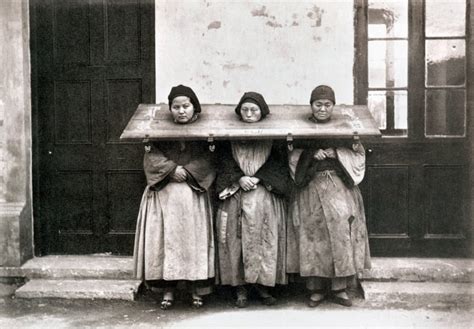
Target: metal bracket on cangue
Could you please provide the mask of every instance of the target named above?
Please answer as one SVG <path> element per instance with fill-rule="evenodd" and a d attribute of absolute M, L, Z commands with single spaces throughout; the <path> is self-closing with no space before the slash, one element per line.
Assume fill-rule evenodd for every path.
<path fill-rule="evenodd" d="M 293 137 L 291 133 L 288 133 L 287 137 L 286 138 L 287 143 L 287 147 L 290 152 L 293 151 L 294 148 L 293 143 Z"/>
<path fill-rule="evenodd" d="M 144 148 L 146 153 L 149 153 L 151 150 L 151 146 L 150 141 L 148 137 L 150 136 L 146 135 L 145 137 L 147 137 L 142 141 L 144 144 Z"/>
<path fill-rule="evenodd" d="M 353 134 L 353 139 L 354 143 L 359 143 L 360 141 L 360 137 L 357 131 L 354 131 Z"/>
<path fill-rule="evenodd" d="M 214 152 L 215 150 L 214 138 L 213 134 L 210 134 L 207 140 L 208 144 L 209 144 L 209 148 L 210 152 Z"/>

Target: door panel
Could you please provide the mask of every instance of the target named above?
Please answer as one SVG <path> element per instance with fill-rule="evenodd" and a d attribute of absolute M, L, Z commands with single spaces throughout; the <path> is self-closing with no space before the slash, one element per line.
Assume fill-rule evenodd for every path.
<path fill-rule="evenodd" d="M 55 176 L 54 185 L 55 196 L 54 200 L 58 224 L 59 234 L 73 234 L 73 232 L 80 232 L 90 234 L 94 233 L 93 224 L 90 220 L 93 214 L 93 202 L 92 198 L 94 185 L 93 182 L 93 172 L 85 170 L 81 171 L 76 171 L 71 170 L 67 171 L 58 171 Z M 76 188 L 69 188 L 69 186 L 75 186 Z"/>
<path fill-rule="evenodd" d="M 456 238 L 461 239 L 465 238 L 465 228 L 461 219 L 465 217 L 465 213 L 464 208 L 466 191 L 465 187 L 466 167 L 455 165 L 426 165 L 424 168 L 424 176 L 426 195 L 424 207 L 425 235 L 428 237 L 447 238 L 445 239 Z"/>
<path fill-rule="evenodd" d="M 54 114 L 53 118 L 54 122 L 55 144 L 92 144 L 91 135 L 91 81 L 56 81 L 54 88 Z"/>
<path fill-rule="evenodd" d="M 52 35 L 54 42 L 53 56 L 55 64 L 81 64 L 86 65 L 90 64 L 90 59 L 91 47 L 90 38 L 91 34 L 90 9 L 83 0 L 76 0 L 72 1 L 54 1 L 49 4 L 45 3 L 43 4 L 53 6 L 52 21 Z"/>
<path fill-rule="evenodd" d="M 401 237 L 407 237 L 409 232 L 408 201 L 409 186 L 408 181 L 408 175 L 409 167 L 405 165 L 393 166 L 377 166 L 373 165 L 368 167 L 367 176 L 369 190 L 367 203 L 371 205 L 367 210 L 368 224 L 367 222 L 369 232 L 373 235 L 389 235 Z M 375 220 L 382 218 L 384 220 Z"/>
<path fill-rule="evenodd" d="M 142 181 L 142 171 L 140 170 L 132 171 L 116 170 L 118 171 L 109 171 L 107 174 L 107 179 L 108 213 L 110 214 L 108 232 L 120 233 L 124 233 L 135 230 L 135 222 L 130 220 L 130 218 L 135 218 L 137 215 L 136 209 L 129 207 L 129 200 L 134 200 L 133 204 L 139 203 L 143 192 L 143 187 L 135 183 L 138 181 Z"/>
<path fill-rule="evenodd" d="M 138 62 L 140 59 L 140 5 L 138 0 L 107 0 L 105 7 L 107 22 L 107 30 L 105 43 L 106 47 L 105 57 L 108 62 Z"/>
<path fill-rule="evenodd" d="M 468 214 L 470 201 L 468 188 L 469 146 L 466 140 L 413 142 L 406 140 L 383 140 L 365 142 L 367 153 L 367 167 L 366 176 L 361 185 L 365 206 L 372 254 L 376 256 L 414 256 L 447 257 L 472 256 L 472 243 L 471 228 Z"/>
<path fill-rule="evenodd" d="M 143 148 L 140 143 L 119 143 L 119 136 L 138 104 L 154 101 L 154 18 L 153 3 L 144 0 L 84 1 L 37 0 L 30 3 L 33 12 L 32 32 L 35 43 L 33 47 L 36 66 L 34 72 L 37 100 L 37 132 L 39 149 L 37 153 L 36 162 L 38 166 L 36 212 L 36 223 L 39 227 L 43 253 L 74 254 L 111 252 L 117 254 L 131 254 L 133 250 L 134 231 L 141 196 L 145 183 L 142 167 Z"/>
<path fill-rule="evenodd" d="M 114 80 L 106 80 L 107 116 L 107 143 L 118 143 L 120 142 L 119 138 L 128 121 L 135 111 L 137 107 L 133 107 L 141 100 L 142 83 L 142 79 L 126 80 L 121 80 L 116 79 Z"/>

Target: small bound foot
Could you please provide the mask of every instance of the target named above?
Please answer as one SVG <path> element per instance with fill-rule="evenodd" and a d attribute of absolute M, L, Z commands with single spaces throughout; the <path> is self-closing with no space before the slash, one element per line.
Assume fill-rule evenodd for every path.
<path fill-rule="evenodd" d="M 348 307 L 352 306 L 352 302 L 347 293 L 345 290 L 340 290 L 342 291 L 333 291 L 332 301 L 337 304 L 347 307 Z"/>
<path fill-rule="evenodd" d="M 314 292 L 310 297 L 307 303 L 308 306 L 312 308 L 316 307 L 322 303 L 326 296 L 325 295 L 323 291 L 316 291 L 318 292 Z"/>
<path fill-rule="evenodd" d="M 237 294 L 235 305 L 239 308 L 244 308 L 248 306 L 247 294 L 247 290 L 245 289 L 246 288 L 241 286 L 237 288 L 237 291 L 236 296 Z"/>
<path fill-rule="evenodd" d="M 195 293 L 193 293 L 192 296 L 192 306 L 195 308 L 201 308 L 203 305 L 203 298 Z"/>
<path fill-rule="evenodd" d="M 167 291 L 169 292 L 165 292 L 160 305 L 161 309 L 166 310 L 172 307 L 174 299 L 173 292 Z"/>
<path fill-rule="evenodd" d="M 256 289 L 259 295 L 262 300 L 262 302 L 264 305 L 271 306 L 276 304 L 277 300 L 275 297 L 270 294 L 267 287 L 259 286 L 257 286 Z"/>

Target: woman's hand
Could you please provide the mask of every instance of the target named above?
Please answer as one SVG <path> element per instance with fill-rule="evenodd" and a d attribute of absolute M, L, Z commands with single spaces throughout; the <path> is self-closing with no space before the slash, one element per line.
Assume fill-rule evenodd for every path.
<path fill-rule="evenodd" d="M 335 159 L 336 157 L 336 152 L 334 148 L 328 148 L 324 150 L 324 154 L 325 153 L 327 158 L 331 158 Z"/>
<path fill-rule="evenodd" d="M 242 176 L 239 180 L 239 184 L 241 188 L 245 191 L 248 191 L 254 189 L 256 185 L 255 180 L 255 179 L 259 181 L 257 177 Z"/>
<path fill-rule="evenodd" d="M 175 170 L 171 175 L 171 178 L 172 180 L 180 183 L 180 182 L 184 182 L 187 178 L 187 171 L 181 166 L 177 166 Z"/>
<path fill-rule="evenodd" d="M 313 156 L 316 160 L 321 161 L 325 159 L 326 159 L 327 156 L 325 151 L 321 149 L 318 149 L 314 154 L 314 156 Z"/>
<path fill-rule="evenodd" d="M 254 189 L 256 186 L 260 181 L 260 179 L 256 177 L 251 177 L 251 180 L 254 185 Z"/>

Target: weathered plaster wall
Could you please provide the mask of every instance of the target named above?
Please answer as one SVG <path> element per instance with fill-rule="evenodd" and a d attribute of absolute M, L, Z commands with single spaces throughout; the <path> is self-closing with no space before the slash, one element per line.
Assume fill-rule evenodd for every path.
<path fill-rule="evenodd" d="M 236 103 L 244 91 L 252 90 L 261 92 L 270 104 L 308 104 L 311 90 L 318 84 L 329 84 L 335 88 L 338 103 L 353 104 L 354 21 L 353 0 L 300 0 L 296 1 L 260 0 L 255 1 L 209 0 L 156 0 L 156 102 L 166 101 L 170 86 L 182 83 L 193 87 L 202 103 Z"/>
<path fill-rule="evenodd" d="M 31 172 L 31 99 L 29 43 L 29 23 L 28 0 L 7 0 L 0 3 L 0 146 L 0 266 L 18 266 L 26 259 L 31 257 L 33 245 L 32 238 Z"/>

